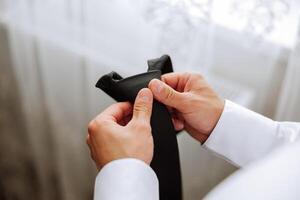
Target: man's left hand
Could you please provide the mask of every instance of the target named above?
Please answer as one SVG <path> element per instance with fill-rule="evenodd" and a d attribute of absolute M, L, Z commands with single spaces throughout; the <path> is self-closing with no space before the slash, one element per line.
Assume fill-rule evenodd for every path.
<path fill-rule="evenodd" d="M 148 164 L 152 161 L 154 148 L 151 130 L 150 121 L 152 110 L 153 97 L 152 92 L 148 89 L 144 87 L 138 94 L 133 107 L 130 103 L 126 102 L 114 104 L 105 110 L 89 123 L 88 128 L 87 143 L 90 149 L 91 156 L 95 162 L 97 167 L 99 170 L 106 164 L 114 160 L 125 158 L 135 158 L 143 161 Z"/>

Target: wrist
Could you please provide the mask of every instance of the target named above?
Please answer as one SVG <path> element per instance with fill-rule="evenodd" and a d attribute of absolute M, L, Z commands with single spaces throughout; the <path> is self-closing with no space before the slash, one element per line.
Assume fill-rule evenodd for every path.
<path fill-rule="evenodd" d="M 210 129 L 207 133 L 208 137 L 211 134 L 217 125 L 220 119 L 225 107 L 225 100 L 221 98 L 218 98 L 218 99 L 214 105 L 213 114 L 214 114 L 213 119 L 212 125 Z"/>

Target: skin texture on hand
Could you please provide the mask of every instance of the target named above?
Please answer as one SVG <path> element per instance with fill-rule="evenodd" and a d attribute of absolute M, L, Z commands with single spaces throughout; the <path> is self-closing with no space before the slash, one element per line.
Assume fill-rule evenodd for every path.
<path fill-rule="evenodd" d="M 95 162 L 98 169 L 100 170 L 103 166 L 111 161 L 123 158 L 135 158 L 143 161 L 148 164 L 152 161 L 154 148 L 153 139 L 151 132 L 150 120 L 152 111 L 153 96 L 151 91 L 147 88 L 143 88 L 138 94 L 133 107 L 129 102 L 117 103 L 109 107 L 89 123 L 88 128 L 87 143 L 90 149 L 91 156 Z"/>
<path fill-rule="evenodd" d="M 216 125 L 223 111 L 225 103 L 223 99 L 218 96 L 201 75 L 189 73 L 170 73 L 162 76 L 162 81 L 155 79 L 149 83 L 149 87 L 155 98 L 162 103 L 168 106 L 171 113 L 174 126 L 176 130 L 180 130 L 185 129 L 189 134 L 200 142 L 204 143 Z"/>

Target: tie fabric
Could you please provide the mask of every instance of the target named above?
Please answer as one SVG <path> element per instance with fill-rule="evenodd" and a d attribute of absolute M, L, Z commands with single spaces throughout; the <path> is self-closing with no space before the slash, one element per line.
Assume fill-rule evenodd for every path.
<path fill-rule="evenodd" d="M 181 175 L 178 145 L 175 130 L 170 115 L 166 106 L 154 100 L 151 121 L 152 132 L 154 143 L 154 156 L 150 165 L 155 172 L 159 181 L 159 190 L 160 200 L 182 200 L 182 190 Z M 146 88 L 151 80 L 155 78 L 160 79 L 162 74 L 173 72 L 172 62 L 168 55 L 164 55 L 159 58 L 150 60 L 148 62 L 148 72 L 136 75 L 126 78 L 124 78 L 114 71 L 101 77 L 97 82 L 96 87 L 99 88 L 118 102 L 129 101 L 133 103 L 138 93 L 142 88 Z"/>

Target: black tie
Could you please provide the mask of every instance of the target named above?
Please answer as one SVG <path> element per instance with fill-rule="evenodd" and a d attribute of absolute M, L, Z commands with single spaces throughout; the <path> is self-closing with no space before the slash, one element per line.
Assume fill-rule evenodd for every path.
<path fill-rule="evenodd" d="M 171 118 L 166 106 L 154 100 L 151 121 L 152 133 L 154 141 L 154 156 L 151 165 L 157 176 L 159 181 L 160 200 L 178 200 L 182 199 L 181 171 L 180 170 L 179 154 L 176 133 Z M 95 86 L 101 89 L 110 96 L 119 102 L 126 101 L 134 102 L 137 94 L 141 89 L 147 87 L 150 81 L 155 78 L 160 79 L 162 74 L 173 72 L 172 62 L 169 56 L 165 55 L 159 58 L 148 61 L 148 72 L 136 75 L 124 79 L 119 75 L 115 71 L 101 77 Z"/>

